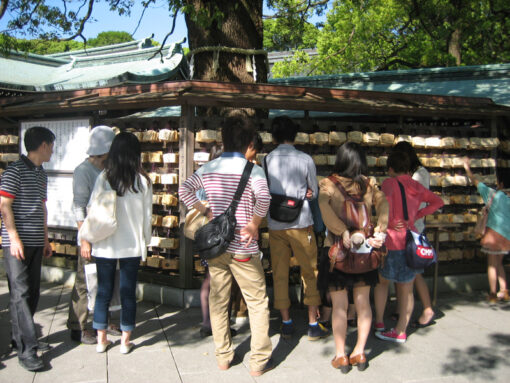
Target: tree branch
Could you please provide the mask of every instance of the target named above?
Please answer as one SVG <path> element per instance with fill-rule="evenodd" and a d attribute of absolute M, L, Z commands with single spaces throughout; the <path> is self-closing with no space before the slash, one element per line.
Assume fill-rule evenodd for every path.
<path fill-rule="evenodd" d="M 166 41 L 171 34 L 173 34 L 175 28 L 177 15 L 178 14 L 178 10 L 176 9 L 174 12 L 173 17 L 172 26 L 171 30 L 165 37 L 160 47 L 154 54 L 154 55 L 149 58 L 149 60 L 150 60 L 155 57 L 159 54 L 160 56 L 161 63 L 163 63 L 163 55 L 162 51 L 166 42 Z"/>
<path fill-rule="evenodd" d="M 291 7 L 284 11 L 280 11 L 272 15 L 263 15 L 263 19 L 274 19 L 278 18 L 287 17 L 297 14 L 302 14 L 306 13 L 309 9 L 319 7 L 317 6 L 325 5 L 330 1 L 326 0 L 321 0 L 315 1 L 311 0 L 307 0 L 296 4 L 294 7 Z"/>
<path fill-rule="evenodd" d="M 85 24 L 89 19 L 91 16 L 93 9 L 94 1 L 96 0 L 89 0 L 88 5 L 88 9 L 87 13 L 84 17 L 80 22 L 80 24 L 79 28 L 75 34 L 70 37 L 62 40 L 64 41 L 68 41 L 72 40 L 77 37 L 81 37 L 84 41 L 86 44 L 86 38 L 82 35 L 84 28 Z"/>
<path fill-rule="evenodd" d="M 9 0 L 1 0 L 0 5 L 0 19 L 2 18 L 6 11 L 9 4 Z"/>
<path fill-rule="evenodd" d="M 132 33 L 131 35 L 133 36 L 135 34 L 139 27 L 146 11 L 148 7 L 151 3 L 155 3 L 155 0 L 150 0 L 145 3 L 144 2 L 144 7 L 140 17 L 137 25 L 135 29 Z"/>

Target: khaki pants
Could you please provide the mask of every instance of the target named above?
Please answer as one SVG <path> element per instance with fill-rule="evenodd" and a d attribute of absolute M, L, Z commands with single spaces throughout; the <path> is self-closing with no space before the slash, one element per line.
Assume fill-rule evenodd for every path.
<path fill-rule="evenodd" d="M 290 256 L 293 254 L 299 264 L 304 288 L 304 305 L 317 306 L 321 304 L 321 300 L 317 287 L 317 249 L 315 235 L 311 227 L 310 228 L 278 230 L 269 230 L 269 242 L 273 275 L 274 297 L 274 309 L 289 309 L 291 303 L 290 302 L 288 289 L 289 281 Z M 310 240 L 307 235 L 311 236 Z"/>
<path fill-rule="evenodd" d="M 272 346 L 269 336 L 269 312 L 265 278 L 259 255 L 254 255 L 250 261 L 244 262 L 235 261 L 231 253 L 225 253 L 220 256 L 208 261 L 211 279 L 209 301 L 211 326 L 215 345 L 215 352 L 218 363 L 223 364 L 231 363 L 234 357 L 234 353 L 230 330 L 228 309 L 231 293 L 232 277 L 234 277 L 238 284 L 248 307 L 249 320 L 251 333 L 251 346 L 250 367 L 252 371 L 261 371 L 268 361 L 272 352 Z"/>
<path fill-rule="evenodd" d="M 71 296 L 71 301 L 69 307 L 69 312 L 67 326 L 70 330 L 78 330 L 82 331 L 87 329 L 88 311 L 87 286 L 86 286 L 84 266 L 89 263 L 94 262 L 93 258 L 89 261 L 80 256 L 80 249 L 78 246 L 78 265 L 74 284 Z"/>

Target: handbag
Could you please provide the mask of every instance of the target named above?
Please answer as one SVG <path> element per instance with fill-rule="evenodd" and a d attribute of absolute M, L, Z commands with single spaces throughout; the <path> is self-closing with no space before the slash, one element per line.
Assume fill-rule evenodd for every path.
<path fill-rule="evenodd" d="M 194 240 L 195 236 L 197 230 L 209 222 L 208 218 L 197 209 L 193 208 L 188 211 L 185 218 L 184 231 L 185 237 Z M 208 201 L 202 201 L 202 204 L 207 207 L 209 207 Z"/>
<path fill-rule="evenodd" d="M 195 234 L 194 251 L 199 254 L 202 260 L 207 260 L 215 258 L 224 253 L 227 249 L 235 236 L 235 230 L 237 222 L 235 215 L 236 210 L 245 188 L 253 167 L 253 163 L 247 161 L 235 194 L 231 203 L 224 213 L 221 214 L 197 230 Z"/>
<path fill-rule="evenodd" d="M 269 209 L 269 216 L 273 219 L 277 221 L 284 222 L 292 222 L 296 220 L 299 216 L 303 205 L 304 200 L 302 199 L 287 196 L 274 193 L 270 193 L 271 195 L 271 199 Z M 264 159 L 264 168 L 268 184 L 268 188 L 270 182 L 267 169 L 267 155 Z"/>
<path fill-rule="evenodd" d="M 87 288 L 88 310 L 90 311 L 94 311 L 95 303 L 97 292 L 97 287 L 98 283 L 97 276 L 97 267 L 95 263 L 89 263 L 85 265 L 84 264 L 85 278 Z M 109 311 L 117 311 L 121 309 L 120 290 L 120 271 L 121 270 L 117 269 L 115 275 L 114 287 L 111 301 L 110 302 Z"/>
<path fill-rule="evenodd" d="M 379 268 L 382 264 L 387 253 L 387 249 L 384 245 L 377 249 L 370 246 L 366 240 L 358 247 L 345 248 L 341 236 L 334 236 L 334 243 L 330 248 L 328 254 L 330 261 L 330 272 L 334 268 L 345 273 L 354 274 L 365 273 Z M 362 196 L 353 196 L 347 193 L 339 181 L 333 176 L 327 177 L 335 184 L 344 197 L 344 206 L 339 218 L 351 229 L 362 233 L 365 238 L 373 236 L 373 227 L 369 219 L 367 207 L 363 200 Z"/>
<path fill-rule="evenodd" d="M 405 257 L 407 266 L 412 269 L 423 269 L 437 262 L 437 254 L 430 242 L 424 233 L 417 233 L 407 228 L 406 231 L 406 240 Z M 409 220 L 405 190 L 402 184 L 397 180 L 401 193 L 404 217 L 405 222 Z"/>
<path fill-rule="evenodd" d="M 95 243 L 107 238 L 113 234 L 117 229 L 118 224 L 117 221 L 116 214 L 117 192 L 106 185 L 107 181 L 105 179 L 105 189 L 94 196 L 88 208 L 87 215 L 78 233 L 79 240 L 84 239 L 91 243 Z"/>
<path fill-rule="evenodd" d="M 489 211 L 492 204 L 494 198 L 497 193 L 496 191 L 492 196 L 488 204 L 483 207 L 479 213 L 477 217 L 477 221 L 474 228 L 474 233 L 478 238 L 483 237 L 486 231 L 486 226 L 487 224 Z"/>

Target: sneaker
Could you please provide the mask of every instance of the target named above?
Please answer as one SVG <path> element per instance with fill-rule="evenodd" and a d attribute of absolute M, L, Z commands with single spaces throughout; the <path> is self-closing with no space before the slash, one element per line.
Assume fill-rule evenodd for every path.
<path fill-rule="evenodd" d="M 329 336 L 329 332 L 321 323 L 317 323 L 317 325 L 309 325 L 308 328 L 308 340 L 313 341 Z"/>
<path fill-rule="evenodd" d="M 91 330 L 83 330 L 82 332 L 81 330 L 80 341 L 81 343 L 86 344 L 92 345 L 97 343 L 97 339 L 95 331 Z"/>
<path fill-rule="evenodd" d="M 109 335 L 116 336 L 120 336 L 123 334 L 117 325 L 111 325 L 113 324 L 109 325 L 107 329 L 107 334 Z"/>
<path fill-rule="evenodd" d="M 288 323 L 283 323 L 282 321 L 281 328 L 281 336 L 284 338 L 289 338 L 294 334 L 295 330 L 293 323 L 294 322 Z"/>
<path fill-rule="evenodd" d="M 405 343 L 407 338 L 407 336 L 405 333 L 398 335 L 394 328 L 390 330 L 385 332 L 377 332 L 376 331 L 375 336 L 382 340 L 385 340 L 398 343 Z"/>
<path fill-rule="evenodd" d="M 19 364 L 24 368 L 29 371 L 36 371 L 41 369 L 44 367 L 44 363 L 42 359 L 36 355 L 33 355 L 26 358 L 19 358 Z"/>
<path fill-rule="evenodd" d="M 493 293 L 489 293 L 488 298 L 487 296 L 487 300 L 490 304 L 494 304 L 498 302 L 498 299 L 497 294 Z"/>
<path fill-rule="evenodd" d="M 374 324 L 374 330 L 377 332 L 382 332 L 386 330 L 385 327 L 384 323 L 383 322 L 379 322 Z"/>

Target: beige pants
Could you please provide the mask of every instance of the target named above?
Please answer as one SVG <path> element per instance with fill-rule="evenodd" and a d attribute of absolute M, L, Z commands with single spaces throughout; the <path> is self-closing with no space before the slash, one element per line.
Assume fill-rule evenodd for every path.
<path fill-rule="evenodd" d="M 211 277 L 209 301 L 211 326 L 214 340 L 216 357 L 219 364 L 231 363 L 234 357 L 234 353 L 230 330 L 228 309 L 231 292 L 232 276 L 236 280 L 246 301 L 248 309 L 251 337 L 251 346 L 250 367 L 252 371 L 261 371 L 268 361 L 272 352 L 272 346 L 269 336 L 269 312 L 265 278 L 260 258 L 257 254 L 247 262 L 238 262 L 233 259 L 233 254 L 225 253 L 220 256 L 208 261 L 209 271 Z"/>
<path fill-rule="evenodd" d="M 87 260 L 80 255 L 80 247 L 78 247 L 77 270 L 74 284 L 71 296 L 71 301 L 69 307 L 69 312 L 67 326 L 70 330 L 78 330 L 82 331 L 87 329 L 88 313 L 88 307 L 87 288 L 85 278 L 84 266 L 89 263 L 94 263 L 94 258 Z"/>
<path fill-rule="evenodd" d="M 288 290 L 289 280 L 290 258 L 293 253 L 300 267 L 302 280 L 304 287 L 304 305 L 317 306 L 321 304 L 321 300 L 317 287 L 317 249 L 314 231 L 310 228 L 278 230 L 269 230 L 269 242 L 273 275 L 274 295 L 274 309 L 289 309 L 291 303 Z"/>

